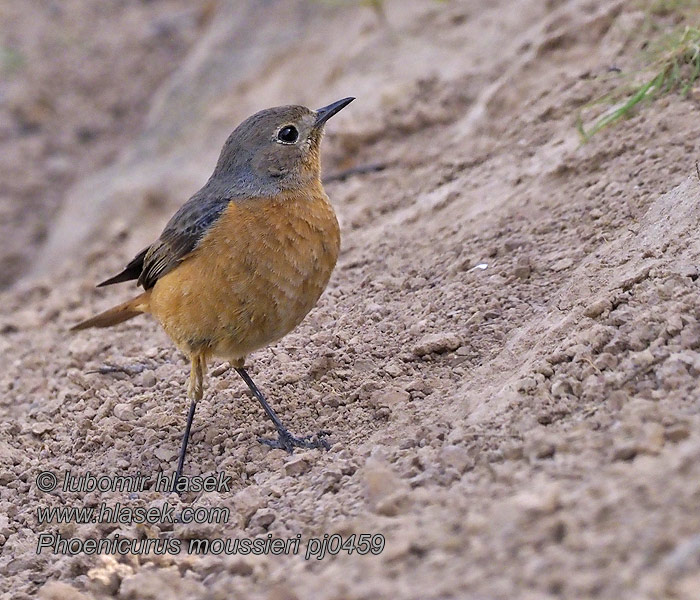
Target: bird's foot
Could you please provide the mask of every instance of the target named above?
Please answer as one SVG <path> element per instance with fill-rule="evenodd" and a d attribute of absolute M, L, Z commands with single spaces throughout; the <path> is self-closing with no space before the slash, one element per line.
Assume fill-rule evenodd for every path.
<path fill-rule="evenodd" d="M 315 448 L 329 450 L 331 445 L 324 438 L 329 435 L 328 431 L 321 430 L 315 435 L 309 435 L 302 437 L 297 437 L 293 435 L 285 429 L 279 430 L 277 439 L 272 439 L 258 438 L 259 442 L 274 449 L 281 449 L 286 450 L 289 454 L 293 453 L 294 448 L 315 449 Z"/>

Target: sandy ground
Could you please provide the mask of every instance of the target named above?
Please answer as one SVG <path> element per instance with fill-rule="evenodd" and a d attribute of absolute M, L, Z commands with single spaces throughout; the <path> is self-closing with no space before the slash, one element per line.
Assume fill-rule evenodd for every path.
<path fill-rule="evenodd" d="M 186 53 L 206 20 L 207 12 L 183 0 L 157 0 L 149 2 L 100 2 L 77 0 L 23 3 L 6 0 L 0 2 L 0 233 L 3 243 L 0 253 L 0 289 L 8 286 L 23 275 L 32 264 L 36 251 L 50 233 L 54 218 L 68 189 L 87 174 L 113 162 L 123 147 L 141 129 L 152 96 Z"/>
<path fill-rule="evenodd" d="M 144 133 L 131 141 L 125 132 L 119 159 L 84 179 L 116 184 L 99 190 L 100 214 L 119 217 L 67 226 L 90 198 L 84 180 L 45 205 L 63 211 L 47 223 L 50 258 L 36 245 L 37 266 L 16 267 L 28 276 L 3 292 L 0 347 L 6 363 L 0 377 L 0 565 L 2 598 L 228 599 L 513 598 L 697 599 L 700 595 L 700 331 L 698 211 L 698 95 L 667 97 L 582 146 L 573 127 L 579 107 L 612 87 L 610 68 L 635 69 L 647 15 L 630 3 L 604 1 L 496 2 L 395 2 L 387 1 L 384 20 L 368 8 L 266 2 L 266 11 L 283 11 L 293 37 L 250 51 L 251 70 L 230 86 L 215 89 L 219 102 L 191 103 L 191 85 L 228 64 L 220 51 L 254 13 L 222 4 L 186 53 L 174 52 L 180 65 L 154 94 Z M 329 430 L 332 449 L 284 455 L 255 441 L 272 430 L 234 372 L 216 364 L 195 421 L 186 474 L 224 473 L 231 477 L 229 490 L 167 494 L 150 487 L 139 492 L 41 492 L 35 481 L 40 472 L 106 475 L 173 473 L 185 416 L 186 363 L 155 323 L 144 317 L 110 330 L 67 334 L 68 325 L 127 296 L 133 290 L 95 290 L 92 285 L 121 266 L 209 174 L 227 117 L 291 99 L 320 105 L 354 91 L 359 99 L 331 125 L 325 145 L 325 173 L 381 162 L 385 169 L 331 181 L 326 186 L 341 219 L 344 245 L 336 272 L 318 306 L 294 333 L 250 358 L 251 372 L 292 431 Z M 301 555 L 85 554 L 36 553 L 41 533 L 81 540 L 109 538 L 179 540 L 184 548 L 195 539 L 301 538 Z M 113 506 L 118 502 L 131 507 L 230 508 L 227 523 L 38 523 L 37 508 Z M 345 540 L 366 533 L 385 537 L 382 552 L 303 559 L 307 541 L 336 533 Z M 187 153 L 171 143 L 180 125 L 194 140 Z M 325 59 L 317 71 L 297 69 L 315 51 Z M 166 14 L 174 3 L 143 3 Z M 125 211 L 124 189 L 138 190 Z"/>

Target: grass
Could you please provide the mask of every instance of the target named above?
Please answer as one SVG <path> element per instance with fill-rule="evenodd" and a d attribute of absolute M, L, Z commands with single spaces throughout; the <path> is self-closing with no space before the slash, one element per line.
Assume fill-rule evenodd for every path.
<path fill-rule="evenodd" d="M 11 48 L 0 46 L 0 69 L 8 73 L 13 73 L 20 70 L 25 65 L 25 59 L 23 55 L 17 51 Z"/>
<path fill-rule="evenodd" d="M 639 72 L 632 74 L 636 81 L 629 84 L 629 76 L 620 76 L 623 80 L 614 91 L 584 106 L 577 120 L 577 129 L 583 141 L 587 141 L 598 132 L 625 118 L 631 116 L 642 103 L 648 103 L 663 95 L 675 92 L 686 97 L 700 76 L 700 30 L 697 26 L 679 25 L 669 34 L 661 36 L 656 42 L 649 44 L 645 58 L 646 66 Z M 686 12 L 695 8 L 698 3 L 680 0 L 657 0 L 649 6 L 649 15 L 654 16 L 662 16 L 673 15 L 682 20 L 686 18 Z M 601 104 L 613 105 L 589 123 L 585 123 L 584 113 Z"/>

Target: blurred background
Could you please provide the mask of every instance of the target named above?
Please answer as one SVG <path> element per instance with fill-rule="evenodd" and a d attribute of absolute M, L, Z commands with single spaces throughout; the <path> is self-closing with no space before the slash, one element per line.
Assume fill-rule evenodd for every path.
<path fill-rule="evenodd" d="M 127 250 L 138 250 L 146 237 L 156 235 L 166 216 L 208 178 L 225 137 L 244 117 L 268 106 L 297 102 L 314 108 L 349 94 L 361 98 L 354 113 L 340 116 L 331 129 L 343 132 L 343 139 L 331 140 L 325 152 L 327 170 L 354 166 L 353 140 L 381 135 L 382 107 L 400 111 L 411 105 L 421 82 L 454 77 L 472 68 L 480 59 L 478 53 L 466 61 L 462 55 L 464 32 L 456 36 L 454 25 L 466 21 L 465 8 L 428 0 L 409 0 L 399 3 L 309 0 L 229 1 L 141 0 L 49 0 L 25 3 L 0 2 L 0 289 L 26 275 L 45 275 L 58 268 L 68 255 L 84 258 L 94 240 L 127 236 Z M 427 122 L 444 119 L 439 107 L 424 111 Z"/>

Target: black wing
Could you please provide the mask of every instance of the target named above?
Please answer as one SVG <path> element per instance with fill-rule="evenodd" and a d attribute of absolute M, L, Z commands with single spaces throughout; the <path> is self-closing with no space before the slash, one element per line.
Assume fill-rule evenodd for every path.
<path fill-rule="evenodd" d="M 119 283 L 139 278 L 143 268 L 144 259 L 149 249 L 150 248 L 146 248 L 138 253 L 126 267 L 122 272 L 98 284 L 97 287 L 102 287 L 108 285 Z"/>
<path fill-rule="evenodd" d="M 158 279 L 178 265 L 198 244 L 208 230 L 219 218 L 230 201 L 227 194 L 215 194 L 205 186 L 179 209 L 166 225 L 158 240 L 138 254 L 121 273 L 101 283 L 97 287 L 134 279 L 146 289 L 152 288 Z"/>

